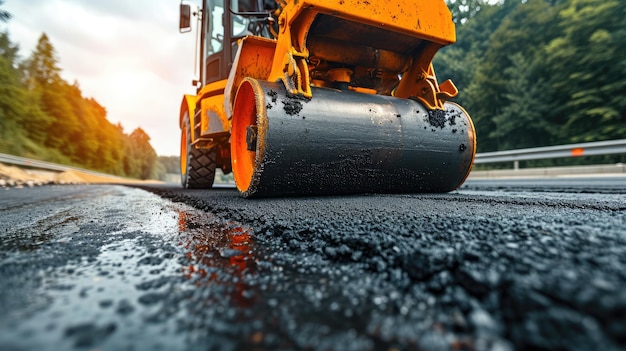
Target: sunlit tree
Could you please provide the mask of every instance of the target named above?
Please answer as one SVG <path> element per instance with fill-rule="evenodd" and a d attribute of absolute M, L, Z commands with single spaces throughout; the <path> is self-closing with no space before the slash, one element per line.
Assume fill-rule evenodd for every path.
<path fill-rule="evenodd" d="M 18 46 L 10 41 L 8 33 L 4 32 L 0 34 L 0 152 L 74 165 L 114 174 L 146 179 L 154 175 L 156 170 L 164 168 L 158 163 L 155 152 L 149 142 L 150 138 L 140 127 L 129 135 L 125 134 L 122 125 L 108 122 L 106 109 L 94 99 L 84 97 L 77 82 L 70 84 L 62 79 L 55 49 L 46 33 L 42 34 L 33 52 L 26 60 L 20 61 L 18 53 Z M 7 14 L 1 15 L 3 21 L 11 16 Z"/>
<path fill-rule="evenodd" d="M 138 173 L 133 176 L 143 179 L 147 179 L 151 177 L 155 165 L 157 161 L 157 155 L 149 142 L 150 138 L 146 132 L 141 128 L 137 128 L 131 133 L 129 137 L 132 150 L 132 155 L 134 155 L 134 161 L 138 167 Z"/>
<path fill-rule="evenodd" d="M 38 87 L 44 87 L 59 81 L 61 80 L 60 75 L 61 70 L 58 66 L 58 59 L 54 48 L 48 37 L 45 33 L 42 33 L 34 50 L 30 58 L 23 63 L 24 70 L 29 80 L 29 85 L 35 85 Z"/>

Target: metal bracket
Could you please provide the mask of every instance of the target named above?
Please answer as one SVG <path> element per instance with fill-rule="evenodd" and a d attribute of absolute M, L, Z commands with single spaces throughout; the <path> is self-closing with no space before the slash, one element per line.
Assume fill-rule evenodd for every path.
<path fill-rule="evenodd" d="M 286 89 L 290 94 L 303 96 L 311 99 L 312 94 L 310 86 L 310 80 L 308 66 L 305 59 L 308 57 L 308 53 L 303 52 L 299 52 L 292 47 L 290 51 L 286 53 L 283 59 L 283 68 L 284 76 L 281 78 L 284 84 Z"/>

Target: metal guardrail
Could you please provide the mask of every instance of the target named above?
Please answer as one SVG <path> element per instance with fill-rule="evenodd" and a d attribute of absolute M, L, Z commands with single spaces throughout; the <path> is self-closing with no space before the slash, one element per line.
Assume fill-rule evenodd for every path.
<path fill-rule="evenodd" d="M 555 158 L 573 157 L 615 154 L 626 153 L 626 139 L 613 140 L 552 146 L 511 150 L 481 153 L 476 154 L 475 160 L 475 164 L 484 164 L 502 162 L 513 162 L 515 170 L 519 168 L 519 161 Z M 112 177 L 106 174 L 70 166 L 65 166 L 43 161 L 36 160 L 0 153 L 0 163 L 17 165 L 34 168 L 61 172 L 71 170 L 73 170 L 95 175 Z"/>
<path fill-rule="evenodd" d="M 0 153 L 0 163 L 16 165 L 31 168 L 59 172 L 63 172 L 72 170 L 97 176 L 113 178 L 125 179 L 125 178 L 108 174 L 96 172 L 94 171 L 81 168 L 68 166 L 37 160 L 16 156 L 5 154 Z"/>
<path fill-rule="evenodd" d="M 483 164 L 501 162 L 513 162 L 515 170 L 519 168 L 519 161 L 556 158 L 602 155 L 626 153 L 626 139 L 614 140 L 582 143 L 563 145 L 522 149 L 482 153 L 476 154 L 475 164 Z"/>

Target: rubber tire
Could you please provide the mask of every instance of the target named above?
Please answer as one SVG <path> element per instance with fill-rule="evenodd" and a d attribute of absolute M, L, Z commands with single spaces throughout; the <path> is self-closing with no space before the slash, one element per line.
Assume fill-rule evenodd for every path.
<path fill-rule="evenodd" d="M 190 189 L 209 189 L 213 186 L 217 164 L 217 153 L 215 149 L 196 149 L 191 144 L 191 132 L 188 114 L 184 116 L 183 126 L 181 133 L 181 161 L 184 156 L 186 159 L 186 163 L 181 162 L 181 184 L 183 188 Z"/>

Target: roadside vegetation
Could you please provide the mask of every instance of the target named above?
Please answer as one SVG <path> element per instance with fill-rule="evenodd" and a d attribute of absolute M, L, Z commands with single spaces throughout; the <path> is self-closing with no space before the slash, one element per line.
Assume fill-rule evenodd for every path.
<path fill-rule="evenodd" d="M 150 137 L 139 127 L 127 135 L 120 124 L 113 124 L 107 120 L 107 110 L 92 97 L 84 97 L 77 82 L 69 83 L 61 78 L 55 50 L 46 34 L 42 34 L 35 49 L 29 57 L 20 60 L 18 45 L 10 41 L 8 32 L 0 33 L 0 152 L 86 168 L 111 174 L 141 179 L 158 178 L 165 168 L 158 163 L 157 154 L 149 143 Z M 10 13 L 0 10 L 0 21 L 8 21 L 11 17 Z"/>
<path fill-rule="evenodd" d="M 474 121 L 478 138 L 478 152 L 493 151 L 626 138 L 626 7 L 623 0 L 501 0 L 497 4 L 484 0 L 448 0 L 457 26 L 457 43 L 442 50 L 434 61 L 439 80 L 451 78 L 460 90 L 456 100 L 468 110 Z M 624 155 L 606 158 L 617 162 L 625 162 Z"/>

